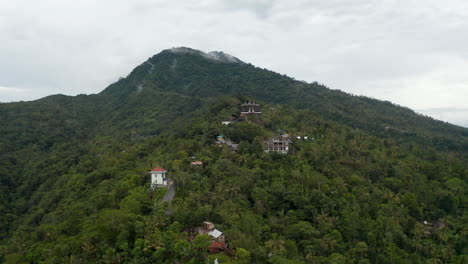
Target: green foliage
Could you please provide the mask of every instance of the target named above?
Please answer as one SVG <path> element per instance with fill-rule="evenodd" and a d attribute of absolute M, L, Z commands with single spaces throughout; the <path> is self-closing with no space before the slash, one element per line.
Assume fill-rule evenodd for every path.
<path fill-rule="evenodd" d="M 246 141 L 250 143 L 252 143 L 256 137 L 260 137 L 261 138 L 266 136 L 266 133 L 261 126 L 259 126 L 250 122 L 242 122 L 223 128 L 223 131 L 222 129 L 223 134 L 232 140 L 236 142 L 241 142 L 241 143 Z"/>
<path fill-rule="evenodd" d="M 239 264 L 247 264 L 251 263 L 251 253 L 245 249 L 239 247 L 239 248 L 236 249 L 236 257 L 238 261 Z"/>
<path fill-rule="evenodd" d="M 0 263 L 203 263 L 213 260 L 206 251 L 212 241 L 209 236 L 196 234 L 193 229 L 209 219 L 223 232 L 234 255 L 216 254 L 223 263 L 462 263 L 467 250 L 466 235 L 467 180 L 468 172 L 466 129 L 457 128 L 412 114 L 409 110 L 361 97 L 351 97 L 315 84 L 302 84 L 274 73 L 257 69 L 250 65 L 213 63 L 201 58 L 164 52 L 138 67 L 126 78 L 112 85 L 99 95 L 70 97 L 54 96 L 33 102 L 0 105 Z M 263 106 L 261 117 L 223 127 L 219 121 L 238 114 L 238 105 L 246 98 L 237 94 L 255 96 Z M 308 135 L 310 140 L 294 140 L 291 151 L 286 155 L 263 152 L 263 140 L 283 131 L 294 135 Z M 150 190 L 148 171 L 155 166 L 164 166 L 178 193 L 172 202 L 162 202 L 166 189 Z M 215 136 L 222 133 L 239 145 L 237 152 L 214 144 Z M 203 167 L 190 166 L 192 160 L 203 160 Z M 178 65 L 169 72 L 167 65 Z M 139 93 L 136 88 L 139 84 L 144 88 Z"/>

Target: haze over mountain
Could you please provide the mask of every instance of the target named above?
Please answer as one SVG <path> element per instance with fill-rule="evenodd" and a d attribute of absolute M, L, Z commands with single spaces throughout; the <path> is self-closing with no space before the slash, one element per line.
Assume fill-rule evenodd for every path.
<path fill-rule="evenodd" d="M 223 50 L 255 65 L 310 82 L 316 81 L 346 92 L 390 101 L 442 120 L 468 127 L 468 110 L 464 99 L 468 97 L 468 78 L 463 70 L 468 67 L 466 32 L 468 28 L 468 2 L 461 0 L 438 1 L 434 0 L 408 2 L 363 0 L 320 2 L 305 1 L 287 2 L 271 0 L 235 1 L 220 0 L 196 1 L 192 0 L 161 3 L 151 0 L 110 0 L 73 2 L 71 6 L 59 0 L 47 0 L 36 3 L 25 1 L 2 2 L 1 9 L 5 26 L 0 28 L 0 41 L 3 47 L 0 51 L 0 102 L 35 100 L 48 95 L 60 93 L 71 95 L 95 93 L 127 73 L 150 54 L 154 54 L 167 47 L 184 45 L 203 50 Z"/>
<path fill-rule="evenodd" d="M 0 104 L 0 261 L 7 263 L 105 263 L 203 263 L 212 257 L 208 256 L 209 237 L 197 236 L 191 240 L 189 231 L 208 219 L 224 230 L 231 253 L 217 256 L 233 263 L 407 263 L 435 262 L 462 263 L 466 249 L 465 224 L 467 199 L 466 180 L 468 173 L 468 129 L 432 119 L 392 103 L 332 90 L 319 83 L 307 83 L 255 66 L 222 52 L 207 53 L 185 47 L 163 50 L 139 65 L 127 76 L 110 85 L 98 94 L 72 96 L 54 95 L 36 101 Z M 172 203 L 160 202 L 165 189 L 150 190 L 148 172 L 155 166 L 163 166 L 178 189 Z M 296 136 L 308 136 L 311 140 L 294 140 L 289 154 L 264 153 L 264 141 L 283 132 Z M 262 114 L 228 126 L 222 125 L 220 121 L 239 116 L 239 105 L 248 99 L 262 104 Z M 237 151 L 213 143 L 221 133 L 238 145 Z M 190 166 L 193 159 L 204 161 L 202 167 Z"/>

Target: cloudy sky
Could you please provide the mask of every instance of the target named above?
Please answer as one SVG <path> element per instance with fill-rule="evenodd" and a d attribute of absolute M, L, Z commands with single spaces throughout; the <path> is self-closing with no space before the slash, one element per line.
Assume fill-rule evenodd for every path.
<path fill-rule="evenodd" d="M 223 51 L 258 66 L 286 74 L 299 80 L 314 81 L 351 93 L 391 101 L 436 118 L 468 127 L 468 1 L 464 0 L 268 0 L 205 0 L 165 1 L 153 0 L 43 0 L 39 1 L 21 0 L 0 0 L 0 102 L 37 99 L 52 94 L 60 93 L 69 95 L 97 93 L 122 76 L 126 76 L 134 67 L 152 55 L 171 47 L 186 46 L 205 51 Z"/>

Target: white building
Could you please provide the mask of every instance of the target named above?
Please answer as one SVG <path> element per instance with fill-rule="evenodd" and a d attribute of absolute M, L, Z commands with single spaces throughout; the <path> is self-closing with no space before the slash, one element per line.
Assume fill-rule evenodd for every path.
<path fill-rule="evenodd" d="M 221 232 L 221 231 L 217 229 L 212 229 L 214 230 L 210 230 L 208 233 L 213 239 L 220 242 L 225 240 L 225 238 L 223 234 L 223 232 Z"/>
<path fill-rule="evenodd" d="M 163 168 L 159 167 L 157 167 L 150 171 L 151 177 L 151 187 L 154 188 L 159 185 L 167 186 L 168 182 L 168 180 L 166 176 L 166 172 Z"/>

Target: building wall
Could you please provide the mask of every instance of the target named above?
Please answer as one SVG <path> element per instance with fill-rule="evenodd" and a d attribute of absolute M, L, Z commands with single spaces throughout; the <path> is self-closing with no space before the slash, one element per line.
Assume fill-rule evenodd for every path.
<path fill-rule="evenodd" d="M 261 108 L 259 104 L 251 103 L 247 104 L 242 104 L 241 107 L 241 114 L 257 114 L 261 113 Z"/>
<path fill-rule="evenodd" d="M 289 150 L 289 146 L 290 142 L 289 139 L 280 140 L 276 139 L 271 139 L 273 140 L 266 141 L 265 144 L 265 153 L 274 152 L 280 153 L 287 154 Z"/>
<path fill-rule="evenodd" d="M 156 172 L 151 174 L 151 184 L 153 185 L 158 184 L 167 185 L 167 179 L 165 179 L 165 173 L 160 172 Z"/>

